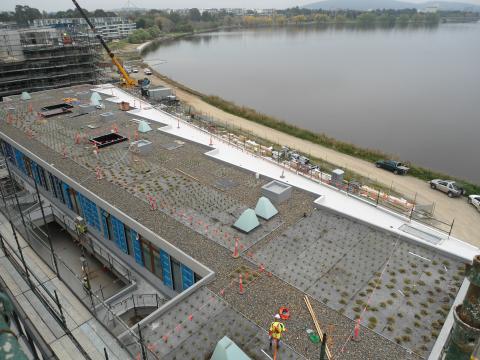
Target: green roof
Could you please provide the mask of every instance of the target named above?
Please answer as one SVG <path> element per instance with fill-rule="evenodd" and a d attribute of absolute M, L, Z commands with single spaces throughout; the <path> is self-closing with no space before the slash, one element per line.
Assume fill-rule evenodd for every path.
<path fill-rule="evenodd" d="M 233 226 L 237 229 L 246 233 L 248 233 L 260 225 L 260 224 L 254 210 L 252 209 L 246 209 L 237 220 Z"/>
<path fill-rule="evenodd" d="M 226 336 L 224 336 L 218 343 L 210 360 L 251 360 L 251 358 L 246 355 L 231 339 Z"/>
<path fill-rule="evenodd" d="M 261 197 L 258 201 L 255 210 L 256 215 L 266 220 L 270 219 L 278 213 L 278 211 L 274 206 L 269 199 L 265 197 Z"/>

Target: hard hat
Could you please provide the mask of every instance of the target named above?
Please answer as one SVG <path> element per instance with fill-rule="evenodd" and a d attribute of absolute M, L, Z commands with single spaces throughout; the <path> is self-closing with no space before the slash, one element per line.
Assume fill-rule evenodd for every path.
<path fill-rule="evenodd" d="M 280 319 L 281 318 L 279 314 L 275 314 L 274 317 L 276 319 Z"/>

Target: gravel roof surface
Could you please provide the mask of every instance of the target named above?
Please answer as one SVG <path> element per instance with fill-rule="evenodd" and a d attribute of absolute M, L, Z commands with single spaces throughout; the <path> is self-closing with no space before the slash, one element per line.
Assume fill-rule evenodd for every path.
<path fill-rule="evenodd" d="M 248 207 L 253 208 L 261 193 L 261 188 L 269 179 L 256 179 L 253 174 L 207 157 L 203 154 L 208 148 L 182 140 L 181 145 L 176 138 L 156 131 L 140 136 L 155 143 L 151 155 L 131 157 L 123 143 L 100 150 L 99 160 L 106 177 L 96 181 L 95 170 L 97 162 L 89 144 L 75 145 L 75 134 L 79 132 L 86 134 L 105 132 L 116 125 L 121 133 L 133 138 L 136 125 L 129 120 L 135 117 L 115 110 L 115 117 L 111 120 L 99 119 L 98 114 L 70 118 L 66 115 L 52 118 L 42 123 L 33 123 L 36 116 L 26 114 L 34 130 L 32 139 L 25 122 L 16 124 L 20 129 L 1 121 L 0 130 L 34 153 L 96 194 L 216 272 L 216 279 L 207 286 L 210 291 L 221 296 L 231 307 L 262 328 L 266 330 L 280 306 L 289 306 L 293 318 L 286 323 L 288 330 L 284 339 L 294 350 L 308 358 L 318 358 L 318 346 L 311 343 L 305 330 L 314 326 L 303 300 L 304 292 L 278 277 L 259 270 L 256 253 L 268 246 L 274 246 L 277 238 L 295 224 L 313 212 L 313 195 L 294 188 L 292 199 L 278 206 L 279 213 L 276 217 L 275 227 L 261 226 L 267 229 L 263 233 L 254 231 L 252 235 L 241 235 L 242 256 L 236 260 L 231 256 L 234 236 L 239 236 L 228 225 L 238 212 Z M 323 327 L 333 340 L 332 349 L 336 359 L 418 359 L 422 357 L 367 328 L 362 326 L 360 343 L 349 341 L 354 325 L 353 321 L 335 310 L 311 297 L 311 302 Z M 225 204 L 232 213 L 229 217 L 212 220 L 216 213 L 214 208 L 205 211 L 179 194 L 199 185 L 203 189 L 207 189 L 200 201 L 211 198 Z M 37 112 L 39 103 L 43 106 L 61 102 L 61 98 L 69 96 L 62 89 L 32 95 L 33 110 Z M 208 223 L 192 224 L 168 205 L 171 193 L 178 197 L 183 209 L 209 222 L 208 232 L 203 227 Z M 255 280 L 246 284 L 244 295 L 239 294 L 236 279 L 232 275 L 239 269 L 250 274 L 257 274 Z M 147 191 L 164 196 L 165 208 L 152 212 L 144 196 Z M 218 187 L 218 178 L 230 180 L 234 185 L 224 189 Z M 224 235 L 228 229 L 229 237 L 228 241 L 213 232 L 211 227 L 217 227 Z M 162 144 L 175 143 L 180 146 L 173 150 L 167 150 Z M 90 130 L 84 126 L 94 123 L 100 127 Z M 158 178 L 158 184 L 150 184 L 153 177 Z M 107 104 L 107 111 L 118 107 Z M 76 87 L 76 91 L 89 89 L 86 87 Z M 185 188 L 176 188 L 176 182 Z M 62 156 L 66 148 L 67 157 Z M 143 193 L 139 185 L 144 186 Z"/>

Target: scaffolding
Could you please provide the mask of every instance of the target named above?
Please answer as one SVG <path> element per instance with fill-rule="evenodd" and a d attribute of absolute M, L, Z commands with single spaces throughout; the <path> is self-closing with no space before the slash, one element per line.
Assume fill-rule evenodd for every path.
<path fill-rule="evenodd" d="M 53 28 L 0 29 L 0 98 L 11 95 L 18 94 L 24 91 L 31 92 L 90 83 L 93 84 L 98 83 L 103 74 L 100 65 L 102 59 L 100 46 L 90 31 L 79 31 L 73 26 Z"/>

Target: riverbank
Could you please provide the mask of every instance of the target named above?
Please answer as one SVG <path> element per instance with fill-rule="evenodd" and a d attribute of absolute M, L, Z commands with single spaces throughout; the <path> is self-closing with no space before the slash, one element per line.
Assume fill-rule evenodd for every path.
<path fill-rule="evenodd" d="M 478 236 L 480 229 L 480 224 L 477 211 L 463 199 L 450 199 L 443 193 L 430 189 L 427 182 L 411 176 L 397 176 L 389 172 L 377 168 L 370 162 L 355 157 L 283 132 L 232 114 L 216 107 L 204 101 L 201 94 L 185 87 L 166 77 L 154 71 L 154 75 L 150 77 L 153 86 L 161 85 L 171 87 L 175 92 L 179 100 L 192 107 L 195 111 L 207 114 L 216 119 L 223 125 L 238 127 L 245 131 L 256 135 L 273 144 L 282 144 L 299 150 L 312 156 L 337 165 L 361 176 L 369 178 L 408 197 L 412 198 L 416 195 L 417 201 L 423 204 L 435 202 L 435 217 L 451 222 L 455 218 L 455 224 L 453 230 L 453 235 L 476 246 L 480 246 L 480 240 Z M 139 73 L 134 76 L 139 79 L 145 76 Z"/>

